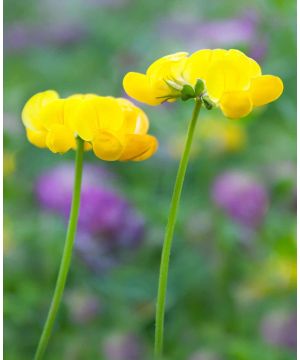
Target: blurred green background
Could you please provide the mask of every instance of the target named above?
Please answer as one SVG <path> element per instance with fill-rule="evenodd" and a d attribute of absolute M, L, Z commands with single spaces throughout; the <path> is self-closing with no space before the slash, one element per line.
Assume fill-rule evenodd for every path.
<path fill-rule="evenodd" d="M 63 245 L 66 225 L 61 216 L 42 207 L 36 195 L 37 180 L 44 172 L 73 159 L 73 152 L 61 156 L 35 148 L 27 142 L 21 122 L 20 114 L 26 100 L 39 90 L 56 89 L 63 97 L 73 93 L 95 92 L 102 95 L 125 96 L 122 90 L 122 78 L 127 71 L 144 71 L 149 63 L 160 56 L 177 51 L 195 51 L 202 48 L 239 48 L 259 61 L 265 73 L 276 74 L 284 80 L 285 90 L 280 100 L 239 121 L 229 121 L 223 118 L 218 110 L 202 111 L 197 129 L 192 156 L 185 183 L 171 260 L 166 319 L 166 360 L 295 360 L 296 262 L 296 185 L 295 178 L 296 154 L 296 2 L 281 0 L 226 1 L 178 0 L 153 1 L 143 0 L 4 0 L 4 92 L 4 277 L 5 360 L 32 359 L 52 295 Z M 161 248 L 171 194 L 188 119 L 192 110 L 192 102 L 179 103 L 153 108 L 141 105 L 151 119 L 151 134 L 158 136 L 160 146 L 157 155 L 142 163 L 103 163 L 91 153 L 85 155 L 86 162 L 103 168 L 118 179 L 110 187 L 130 204 L 144 221 L 145 232 L 139 238 L 139 246 L 115 247 L 99 259 L 100 269 L 91 267 L 88 259 L 75 252 L 64 299 L 47 353 L 46 359 L 86 360 L 94 359 L 117 360 L 146 360 L 152 358 L 155 300 Z M 225 174 L 239 174 L 224 185 L 233 198 L 235 215 L 222 206 L 214 185 Z M 124 229 L 121 221 L 116 226 L 116 237 L 121 236 Z M 102 234 L 92 240 L 100 245 L 108 239 Z M 237 190 L 248 186 L 247 199 Z M 107 263 L 113 257 L 113 264 L 102 269 L 101 262 Z M 264 191 L 262 195 L 255 190 L 257 186 Z M 53 187 L 53 195 L 60 189 Z"/>

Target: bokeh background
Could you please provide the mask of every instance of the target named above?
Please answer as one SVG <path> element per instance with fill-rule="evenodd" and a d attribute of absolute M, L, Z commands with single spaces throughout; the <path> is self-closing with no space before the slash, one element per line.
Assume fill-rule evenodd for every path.
<path fill-rule="evenodd" d="M 33 93 L 54 88 L 63 96 L 79 92 L 93 92 L 104 95 L 125 96 L 122 90 L 122 79 L 127 70 L 144 71 L 149 63 L 160 56 L 177 51 L 195 51 L 201 48 L 239 48 L 259 61 L 265 73 L 277 74 L 284 80 L 285 90 L 280 100 L 239 121 L 228 121 L 216 110 L 201 112 L 183 194 L 172 254 L 166 317 L 166 360 L 290 360 L 296 358 L 296 296 L 296 185 L 295 180 L 296 148 L 296 68 L 295 1 L 277 0 L 228 1 L 176 0 L 153 1 L 143 0 L 5 0 L 4 5 L 4 75 L 4 210 L 4 272 L 5 360 L 32 359 L 52 295 L 63 246 L 71 192 L 74 152 L 61 156 L 35 148 L 27 142 L 20 115 L 24 103 Z M 104 163 L 90 153 L 86 154 L 81 217 L 74 256 L 63 302 L 46 358 L 50 360 L 146 360 L 152 358 L 155 300 L 161 247 L 176 170 L 193 104 L 186 102 L 152 108 L 141 105 L 151 119 L 151 131 L 160 140 L 160 149 L 154 157 L 142 163 Z"/>

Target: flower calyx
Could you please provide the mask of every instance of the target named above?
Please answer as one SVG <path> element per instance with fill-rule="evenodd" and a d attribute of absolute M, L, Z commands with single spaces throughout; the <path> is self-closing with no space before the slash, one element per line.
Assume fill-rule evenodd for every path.
<path fill-rule="evenodd" d="M 204 105 L 207 110 L 210 110 L 216 106 L 216 105 L 209 97 L 205 88 L 205 84 L 202 79 L 198 79 L 194 87 L 192 85 L 185 83 L 182 84 L 178 82 L 171 80 L 165 80 L 165 83 L 172 89 L 173 93 L 165 96 L 159 97 L 158 98 L 163 100 L 163 102 L 170 101 L 175 101 L 176 99 L 180 99 L 183 101 L 187 101 L 191 99 L 196 99 L 201 101 Z"/>
<path fill-rule="evenodd" d="M 197 99 L 201 101 L 203 103 L 207 110 L 211 110 L 215 105 L 213 101 L 209 98 L 205 89 L 205 85 L 203 80 L 202 79 L 198 79 L 194 87 L 194 88 L 190 85 L 184 85 L 181 91 L 181 98 L 184 102 L 190 99 Z"/>

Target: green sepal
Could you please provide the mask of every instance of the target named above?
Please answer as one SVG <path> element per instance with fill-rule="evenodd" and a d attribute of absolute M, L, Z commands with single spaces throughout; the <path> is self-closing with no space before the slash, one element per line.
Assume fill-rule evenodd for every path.
<path fill-rule="evenodd" d="M 211 110 L 213 108 L 213 104 L 208 101 L 207 100 L 203 98 L 202 100 L 204 104 L 206 109 L 209 110 Z"/>
<path fill-rule="evenodd" d="M 192 98 L 195 98 L 195 92 L 193 88 L 189 85 L 184 85 L 181 91 L 181 99 L 184 101 L 188 100 Z"/>
<path fill-rule="evenodd" d="M 201 97 L 202 100 L 204 105 L 208 111 L 209 110 L 210 110 L 216 106 L 214 102 L 206 95 L 205 95 Z"/>
<path fill-rule="evenodd" d="M 195 86 L 195 91 L 194 91 L 196 96 L 202 95 L 201 94 L 204 90 L 205 88 L 203 80 L 199 79 L 198 79 Z"/>

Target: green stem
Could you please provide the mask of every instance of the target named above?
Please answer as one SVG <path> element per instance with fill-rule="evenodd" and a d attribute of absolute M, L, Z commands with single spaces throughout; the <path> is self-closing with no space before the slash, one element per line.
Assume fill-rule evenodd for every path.
<path fill-rule="evenodd" d="M 63 253 L 56 285 L 51 304 L 43 330 L 34 359 L 38 360 L 42 359 L 50 338 L 55 320 L 65 287 L 66 280 L 70 266 L 74 241 L 76 233 L 79 212 L 81 187 L 82 175 L 84 143 L 83 139 L 77 138 L 77 147 L 75 165 L 75 172 L 72 203 L 68 227 Z"/>
<path fill-rule="evenodd" d="M 164 325 L 164 317 L 167 287 L 169 263 L 171 247 L 177 215 L 184 180 L 189 158 L 190 151 L 194 133 L 196 123 L 201 106 L 201 100 L 197 99 L 195 105 L 192 118 L 189 125 L 186 139 L 185 146 L 179 166 L 173 192 L 168 219 L 162 251 L 160 268 L 158 289 L 156 309 L 155 345 L 154 350 L 155 359 L 160 359 L 162 355 L 163 349 Z"/>

